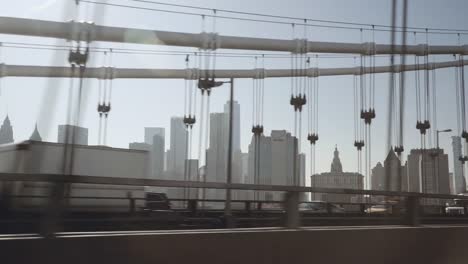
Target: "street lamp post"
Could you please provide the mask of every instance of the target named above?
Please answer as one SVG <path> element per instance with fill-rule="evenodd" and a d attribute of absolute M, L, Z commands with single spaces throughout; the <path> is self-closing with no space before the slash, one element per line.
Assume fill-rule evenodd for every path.
<path fill-rule="evenodd" d="M 234 98 L 234 78 L 230 78 L 230 81 L 225 81 L 217 82 L 213 80 L 205 80 L 201 85 L 203 86 L 205 85 L 210 88 L 218 87 L 228 83 L 230 84 L 230 88 L 229 121 L 228 147 L 227 160 L 227 176 L 226 183 L 228 184 L 228 188 L 226 189 L 225 206 L 224 210 L 225 226 L 229 228 L 233 227 L 232 211 L 231 206 L 231 198 L 232 200 L 231 193 L 230 185 L 232 182 L 232 165 L 233 159 L 232 155 L 233 135 L 233 110 L 234 106 L 233 102 Z M 206 180 L 206 174 L 204 178 Z M 200 80 L 198 84 L 200 85 Z M 205 192 L 205 189 L 202 190 Z"/>
<path fill-rule="evenodd" d="M 452 129 L 445 129 L 443 130 L 436 130 L 436 141 L 437 151 L 439 148 L 439 133 L 450 132 L 452 132 Z"/>
<path fill-rule="evenodd" d="M 228 144 L 228 148 L 227 177 L 227 183 L 229 186 L 232 182 L 232 165 L 233 159 L 232 155 L 233 135 L 233 115 L 234 85 L 234 80 L 232 77 L 229 81 L 223 83 L 230 83 L 230 100 L 229 109 L 230 107 L 229 116 L 229 131 Z M 229 187 L 226 191 L 226 196 L 224 213 L 225 221 L 225 226 L 229 228 L 233 227 L 232 211 L 231 206 L 231 190 Z"/>

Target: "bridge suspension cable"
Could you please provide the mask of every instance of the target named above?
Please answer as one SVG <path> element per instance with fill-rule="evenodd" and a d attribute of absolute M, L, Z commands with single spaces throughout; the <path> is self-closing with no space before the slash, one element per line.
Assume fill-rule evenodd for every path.
<path fill-rule="evenodd" d="M 318 130 L 318 106 L 319 82 L 318 71 L 315 77 L 307 77 L 306 87 L 307 91 L 307 97 L 309 98 L 308 111 L 308 134 L 307 139 L 310 143 L 310 163 L 311 171 L 310 175 L 313 176 L 311 183 L 312 187 L 316 187 L 316 177 L 314 176 L 316 173 L 316 144 L 319 139 Z M 310 57 L 308 57 L 306 62 L 308 67 L 310 67 Z M 315 63 L 316 69 L 318 69 L 318 59 L 316 56 Z M 315 200 L 316 193 L 312 193 L 312 199 Z"/>
<path fill-rule="evenodd" d="M 60 66 L 43 66 L 21 65 L 9 65 L 0 63 L 0 76 L 7 77 L 33 77 L 56 78 L 71 78 L 69 77 L 79 78 L 78 74 L 73 74 L 70 67 Z M 113 68 L 112 79 L 186 79 L 186 69 L 163 69 L 141 68 Z M 373 73 L 388 73 L 393 70 L 397 73 L 422 70 L 429 66 L 432 69 L 438 69 L 458 67 L 458 65 L 468 65 L 468 60 L 436 62 L 429 63 L 429 65 L 420 65 L 414 64 L 389 66 L 376 66 Z M 360 75 L 365 71 L 370 71 L 370 68 L 362 69 L 359 67 L 352 67 L 348 68 L 308 68 L 297 76 L 316 77 L 336 76 L 349 75 Z M 211 71 L 216 77 L 221 79 L 230 78 L 237 78 L 235 79 L 247 78 L 254 79 L 258 71 L 250 69 L 223 69 Z M 264 69 L 265 78 L 284 78 L 293 77 L 290 69 Z M 83 78 L 87 78 L 102 79 L 106 70 L 106 67 L 87 67 L 83 74 Z M 199 67 L 191 69 L 192 75 L 194 79 L 201 75 L 202 70 Z"/>
<path fill-rule="evenodd" d="M 87 32 L 91 41 L 113 42 L 154 45 L 180 46 L 202 48 L 211 42 L 216 49 L 227 49 L 250 50 L 273 51 L 294 52 L 303 40 L 299 39 L 288 40 L 227 36 L 222 36 L 216 33 L 209 33 L 203 32 L 198 34 L 126 28 L 94 25 L 89 23 L 69 22 L 58 22 L 20 18 L 0 17 L 0 34 L 8 34 L 76 40 L 78 37 L 76 32 Z M 375 49 L 378 54 L 424 54 L 428 49 L 431 54 L 468 54 L 468 45 L 448 46 L 432 46 L 428 48 L 424 45 L 395 45 L 392 49 L 392 45 L 369 43 L 345 43 L 327 42 L 307 41 L 307 52 L 318 53 L 347 53 L 368 55 L 370 50 Z"/>
<path fill-rule="evenodd" d="M 404 32 L 402 27 L 392 27 L 388 25 L 380 24 L 361 23 L 340 21 L 306 18 L 265 14 L 214 8 L 199 7 L 191 5 L 185 5 L 159 2 L 140 0 L 126 0 L 133 2 L 159 5 L 190 9 L 201 10 L 210 12 L 214 10 L 221 13 L 227 13 L 231 14 L 242 15 L 242 17 L 238 16 L 218 16 L 218 18 L 229 20 L 233 20 L 253 22 L 259 22 L 272 24 L 287 25 L 291 24 L 292 20 L 297 25 L 302 26 L 320 28 L 329 28 L 351 30 L 366 30 L 371 31 L 373 30 L 385 32 Z M 148 11 L 176 14 L 180 15 L 201 16 L 213 17 L 214 16 L 204 13 L 197 13 L 185 11 L 172 10 L 139 6 L 121 4 L 86 0 L 79 0 L 82 2 L 98 5 Z M 435 28 L 430 28 L 430 34 L 468 34 L 468 29 L 463 29 Z M 407 29 L 422 32 L 427 28 L 425 27 L 408 27 Z M 270 18 L 270 20 L 257 18 L 252 18 L 252 16 Z M 302 23 L 300 22 L 305 21 L 320 23 L 318 24 Z M 372 27 L 379 27 L 376 29 L 372 29 Z"/>

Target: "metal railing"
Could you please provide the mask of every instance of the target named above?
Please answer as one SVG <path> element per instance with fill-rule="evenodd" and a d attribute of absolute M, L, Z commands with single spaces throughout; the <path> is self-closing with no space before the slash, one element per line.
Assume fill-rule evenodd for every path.
<path fill-rule="evenodd" d="M 351 195 L 359 195 L 363 197 L 379 196 L 388 197 L 401 197 L 405 202 L 405 219 L 404 223 L 411 226 L 416 226 L 420 224 L 421 204 L 421 199 L 463 200 L 468 202 L 468 197 L 458 195 L 442 194 L 434 194 L 410 192 L 346 189 L 293 186 L 271 185 L 263 185 L 232 183 L 183 181 L 169 180 L 124 178 L 99 176 L 65 175 L 51 174 L 0 173 L 0 182 L 42 182 L 66 184 L 76 183 L 83 184 L 112 185 L 155 187 L 182 188 L 197 188 L 231 190 L 256 191 L 285 192 L 284 201 L 252 200 L 232 200 L 231 203 L 244 203 L 244 207 L 245 211 L 250 211 L 252 204 L 257 204 L 257 210 L 262 210 L 261 204 L 271 203 L 272 204 L 283 204 L 282 211 L 284 214 L 284 223 L 286 228 L 296 228 L 300 227 L 301 213 L 299 209 L 299 203 L 307 202 L 300 199 L 300 193 L 317 193 Z M 62 197 L 66 199 L 127 199 L 129 202 L 129 212 L 134 212 L 136 209 L 136 201 L 145 199 L 136 197 L 108 197 L 79 196 L 75 197 Z M 168 199 L 172 201 L 187 202 L 186 210 L 194 212 L 198 210 L 198 203 L 202 201 L 198 199 Z M 361 205 L 361 212 L 377 203 L 367 202 L 361 203 L 348 203 Z M 21 195 L 16 197 L 17 199 L 24 198 L 47 198 L 47 196 Z M 227 201 L 220 199 L 206 199 L 205 202 L 225 203 Z M 54 232 L 50 230 L 45 232 L 46 236 Z"/>

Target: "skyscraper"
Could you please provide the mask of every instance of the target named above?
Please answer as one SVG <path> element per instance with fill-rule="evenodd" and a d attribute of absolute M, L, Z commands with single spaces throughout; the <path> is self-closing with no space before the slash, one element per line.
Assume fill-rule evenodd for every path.
<path fill-rule="evenodd" d="M 206 154 L 206 181 L 226 182 L 227 178 L 228 147 L 229 139 L 229 108 L 229 102 L 227 102 L 224 108 L 225 112 L 221 113 L 212 113 L 210 116 L 210 128 L 209 147 Z M 240 123 L 239 114 L 240 108 L 238 102 L 234 102 L 233 126 L 232 137 L 233 137 L 232 152 L 232 165 L 231 174 L 233 183 L 241 183 L 241 178 L 242 160 L 240 146 Z M 224 190 L 209 190 L 209 197 L 224 198 Z M 236 191 L 232 193 L 234 198 L 238 196 Z"/>
<path fill-rule="evenodd" d="M 249 183 L 272 185 L 296 185 L 305 186 L 305 155 L 298 153 L 298 149 L 295 146 L 298 140 L 285 130 L 273 130 L 270 137 L 265 136 L 261 136 L 256 139 L 253 135 L 249 150 Z M 278 200 L 282 199 L 282 194 L 277 192 L 259 192 L 257 199 Z M 259 168 L 256 174 L 254 168 Z M 256 151 L 259 151 L 259 155 L 255 155 Z M 296 170 L 296 176 L 293 175 Z M 256 140 L 258 141 L 256 148 Z"/>
<path fill-rule="evenodd" d="M 13 135 L 13 129 L 8 115 L 7 115 L 1 127 L 0 128 L 0 144 L 5 144 L 12 143 L 14 142 Z"/>
<path fill-rule="evenodd" d="M 375 190 L 398 191 L 407 191 L 407 172 L 406 165 L 402 165 L 399 158 L 396 154 L 392 148 L 388 153 L 383 165 L 379 161 L 377 164 L 372 170 L 372 189 Z M 376 199 L 380 199 L 381 198 L 373 197 Z"/>
<path fill-rule="evenodd" d="M 164 173 L 164 166 L 165 144 L 165 138 L 159 135 L 160 134 L 155 134 L 153 137 L 153 142 L 151 150 L 152 170 L 153 176 L 160 179 L 164 178 L 163 171 Z"/>
<path fill-rule="evenodd" d="M 412 149 L 407 159 L 407 171 L 409 187 L 408 190 L 412 192 L 436 193 L 445 194 L 449 194 L 450 192 L 449 181 L 448 156 L 444 153 L 442 149 Z"/>
<path fill-rule="evenodd" d="M 76 144 L 79 145 L 88 145 L 88 129 L 83 127 L 76 126 L 65 124 L 67 125 L 59 125 L 58 128 L 58 143 Z"/>
<path fill-rule="evenodd" d="M 384 190 L 385 172 L 384 166 L 383 166 L 381 162 L 378 162 L 374 168 L 372 168 L 372 174 L 371 172 L 372 178 L 372 182 L 371 180 L 372 186 L 372 190 Z"/>
<path fill-rule="evenodd" d="M 207 181 L 216 181 L 221 182 L 226 181 L 226 167 L 227 151 L 226 144 L 227 142 L 228 132 L 224 124 L 226 119 L 226 114 L 222 113 L 210 113 L 210 128 L 209 147 L 207 150 L 207 158 L 206 162 L 207 166 Z"/>
<path fill-rule="evenodd" d="M 248 176 L 245 183 L 253 184 L 257 184 L 272 185 L 272 160 L 271 141 L 271 137 L 262 135 L 258 137 L 252 136 L 251 143 L 249 144 L 248 161 Z M 273 192 L 256 192 L 257 195 L 253 196 L 250 192 L 248 198 L 251 199 L 255 198 L 260 200 L 264 200 L 273 199 Z"/>
<path fill-rule="evenodd" d="M 240 123 L 240 105 L 237 101 L 233 101 L 233 140 L 232 145 L 234 150 L 240 150 L 240 128 L 241 130 Z M 229 117 L 230 109 L 230 101 L 227 101 L 224 106 L 224 113 L 226 113 Z"/>
<path fill-rule="evenodd" d="M 462 148 L 461 137 L 459 136 L 452 136 L 452 140 L 453 160 L 453 175 L 454 179 L 453 184 L 451 187 L 453 194 L 457 194 L 462 193 L 466 191 L 466 179 L 463 174 L 463 165 L 461 161 L 459 159 L 462 155 Z"/>
<path fill-rule="evenodd" d="M 165 179 L 164 171 L 165 149 L 165 132 L 164 128 L 145 128 L 145 142 L 140 142 L 130 143 L 129 146 L 130 149 L 144 150 L 148 151 L 148 153 L 150 160 L 150 167 L 149 169 L 150 173 L 150 177 L 160 179 Z"/>
<path fill-rule="evenodd" d="M 144 136 L 145 140 L 145 143 L 153 145 L 153 139 L 155 135 L 158 135 L 164 139 L 165 137 L 165 129 L 160 127 L 145 127 Z"/>
<path fill-rule="evenodd" d="M 187 156 L 186 152 L 187 150 L 187 130 L 182 117 L 171 117 L 170 136 L 170 148 L 167 153 L 167 173 L 169 178 L 175 180 L 184 180 L 185 167 Z"/>
<path fill-rule="evenodd" d="M 277 185 L 299 185 L 300 181 L 299 176 L 300 169 L 297 162 L 298 148 L 294 145 L 297 144 L 297 139 L 285 130 L 272 130 L 271 133 L 271 162 L 272 166 L 271 173 L 271 180 L 272 184 Z"/>

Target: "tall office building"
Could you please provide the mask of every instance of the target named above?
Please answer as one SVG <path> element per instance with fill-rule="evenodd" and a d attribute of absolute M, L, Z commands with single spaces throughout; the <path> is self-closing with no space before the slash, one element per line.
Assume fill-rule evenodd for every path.
<path fill-rule="evenodd" d="M 187 130 L 182 117 L 171 117 L 170 136 L 170 148 L 167 152 L 167 166 L 166 170 L 169 178 L 175 180 L 183 180 L 184 175 L 185 171 L 185 165 L 187 157 L 186 150 L 187 152 Z"/>
<path fill-rule="evenodd" d="M 165 137 L 165 128 L 157 127 L 145 127 L 144 134 L 144 139 L 145 143 L 153 145 L 153 139 L 155 135 L 158 135 L 164 139 Z"/>
<path fill-rule="evenodd" d="M 374 168 L 372 168 L 371 172 L 372 178 L 371 182 L 372 186 L 371 190 L 384 190 L 385 188 L 385 169 L 381 162 L 378 162 Z"/>
<path fill-rule="evenodd" d="M 398 191 L 407 191 L 407 182 L 406 167 L 405 165 L 401 165 L 400 160 L 392 148 L 388 154 L 385 160 L 383 165 L 379 162 L 372 170 L 372 189 L 375 190 Z"/>
<path fill-rule="evenodd" d="M 271 180 L 272 184 L 277 185 L 299 185 L 300 183 L 299 176 L 300 168 L 297 161 L 298 149 L 296 145 L 298 140 L 285 130 L 273 130 L 271 133 L 271 150 L 272 156 L 271 160 L 272 168 Z"/>
<path fill-rule="evenodd" d="M 166 178 L 165 175 L 164 170 L 165 150 L 165 146 L 164 129 L 158 131 L 163 133 L 152 133 L 157 130 L 148 130 L 145 127 L 145 142 L 138 142 L 130 143 L 129 146 L 130 149 L 139 150 L 143 150 L 148 151 L 149 158 L 151 162 L 150 162 L 148 171 L 150 172 L 150 177 L 153 178 L 162 179 Z M 149 135 L 153 135 L 153 139 L 148 139 Z"/>
<path fill-rule="evenodd" d="M 458 194 L 466 192 L 466 179 L 464 175 L 463 174 L 463 165 L 461 161 L 459 159 L 462 155 L 462 148 L 461 137 L 459 136 L 452 136 L 452 140 L 453 160 L 453 175 L 454 179 L 452 180 L 453 182 L 451 185 L 451 189 L 453 194 Z"/>
<path fill-rule="evenodd" d="M 8 114 L 0 128 L 0 144 L 5 144 L 12 143 L 14 142 L 13 135 L 13 130 Z"/>
<path fill-rule="evenodd" d="M 272 179 L 271 177 L 272 173 L 272 164 L 271 137 L 262 135 L 259 137 L 252 136 L 251 143 L 249 144 L 248 161 L 248 176 L 244 183 L 253 184 L 272 185 Z M 256 191 L 256 198 L 251 191 L 247 198 L 250 199 L 269 200 L 273 199 L 273 192 L 264 192 Z"/>
<path fill-rule="evenodd" d="M 249 165 L 249 153 L 241 153 L 241 157 L 242 167 L 241 171 L 242 173 L 241 179 L 242 179 L 241 183 L 247 183 L 248 179 L 249 171 L 248 163 Z"/>
<path fill-rule="evenodd" d="M 253 137 L 249 149 L 249 183 L 272 185 L 292 185 L 305 186 L 305 155 L 299 153 L 296 145 L 298 140 L 285 130 L 273 130 L 270 137 L 264 136 L 263 135 L 257 138 Z M 281 193 L 275 192 L 259 192 L 257 199 L 280 200 L 283 198 Z M 255 174 L 255 168 L 258 168 L 257 172 Z M 258 150 L 259 155 L 255 155 Z M 293 175 L 295 170 L 296 176 Z"/>
<path fill-rule="evenodd" d="M 156 178 L 161 179 L 165 178 L 164 171 L 165 147 L 165 129 L 160 127 L 144 127 L 144 135 L 145 143 L 151 145 L 150 153 L 151 159 L 151 168 L 152 176 Z"/>
<path fill-rule="evenodd" d="M 396 154 L 392 148 L 388 154 L 383 164 L 379 161 L 377 164 L 371 171 L 372 183 L 372 190 L 389 191 L 408 191 L 408 187 L 407 168 L 406 164 L 402 165 L 399 158 Z M 381 196 L 373 196 L 372 199 L 375 202 L 379 202 L 386 199 L 385 197 Z"/>
<path fill-rule="evenodd" d="M 407 189 L 412 192 L 435 193 L 446 194 L 450 194 L 450 187 L 448 163 L 448 155 L 444 153 L 442 149 L 412 149 L 407 159 L 407 171 L 409 187 Z"/>
<path fill-rule="evenodd" d="M 236 150 L 240 150 L 240 131 L 241 127 L 240 123 L 240 105 L 237 101 L 233 101 L 233 149 Z M 224 111 L 228 116 L 230 112 L 230 101 L 227 101 L 224 106 Z"/>
<path fill-rule="evenodd" d="M 76 126 L 65 124 L 67 125 L 59 125 L 58 128 L 58 143 L 64 143 L 82 145 L 88 145 L 88 128 L 87 128 Z"/>
<path fill-rule="evenodd" d="M 227 174 L 226 176 L 227 168 L 227 146 L 229 133 L 228 128 L 226 125 L 227 115 L 224 113 L 211 113 L 210 118 L 210 128 L 209 147 L 206 154 L 207 158 L 206 163 L 207 164 L 206 181 L 222 182 L 226 182 Z"/>
<path fill-rule="evenodd" d="M 227 178 L 227 171 L 229 136 L 229 101 L 225 105 L 225 112 L 221 113 L 212 113 L 210 116 L 210 126 L 209 147 L 206 153 L 206 181 L 222 182 L 226 182 Z M 233 183 L 240 183 L 242 180 L 242 160 L 240 146 L 240 121 L 239 116 L 240 108 L 238 103 L 234 101 L 233 128 L 232 135 L 233 139 L 232 144 L 232 158 L 231 175 Z M 209 190 L 207 193 L 207 198 L 223 198 L 225 194 L 224 190 Z M 237 191 L 232 192 L 233 198 L 237 198 L 239 194 Z"/>
<path fill-rule="evenodd" d="M 153 142 L 151 150 L 152 170 L 153 176 L 156 178 L 160 179 L 165 178 L 163 174 L 164 170 L 164 166 L 165 146 L 165 138 L 157 134 L 156 133 L 153 137 Z"/>

